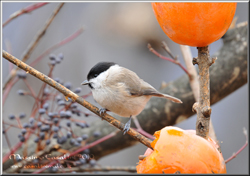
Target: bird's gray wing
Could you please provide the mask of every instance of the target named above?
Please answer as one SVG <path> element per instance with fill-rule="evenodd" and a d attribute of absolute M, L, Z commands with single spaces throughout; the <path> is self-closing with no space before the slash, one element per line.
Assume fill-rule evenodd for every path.
<path fill-rule="evenodd" d="M 139 78 L 137 74 L 132 71 L 125 68 L 122 69 L 125 69 L 126 71 L 120 73 L 124 73 L 126 74 L 122 74 L 118 77 L 121 78 L 121 79 L 116 82 L 120 82 L 118 83 L 123 84 L 128 93 L 132 96 L 152 95 L 154 95 L 160 93 L 151 86 L 151 85 Z"/>

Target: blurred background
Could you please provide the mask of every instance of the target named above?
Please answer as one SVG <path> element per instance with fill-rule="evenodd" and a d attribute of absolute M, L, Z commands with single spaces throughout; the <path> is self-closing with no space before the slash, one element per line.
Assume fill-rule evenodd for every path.
<path fill-rule="evenodd" d="M 168 56 L 160 46 L 162 41 L 166 42 L 174 55 L 178 55 L 180 61 L 185 66 L 179 45 L 171 41 L 164 33 L 161 29 L 155 17 L 150 3 L 65 3 L 65 4 L 48 29 L 29 59 L 27 63 L 31 63 L 36 58 L 47 49 L 73 33 L 81 27 L 84 27 L 84 32 L 74 40 L 52 52 L 55 54 L 64 53 L 64 58 L 61 64 L 57 65 L 53 73 L 53 77 L 58 77 L 66 82 L 70 81 L 74 87 L 79 87 L 81 82 L 85 80 L 88 72 L 92 66 L 101 61 L 113 61 L 136 72 L 141 78 L 149 83 L 158 89 L 163 81 L 167 82 L 172 81 L 185 74 L 177 65 L 159 58 L 150 52 L 147 47 L 148 42 L 159 52 L 163 55 Z M 245 137 L 242 132 L 243 126 L 248 130 L 249 119 L 248 85 L 244 85 L 236 91 L 216 104 L 212 105 L 212 112 L 211 116 L 217 137 L 221 142 L 221 148 L 224 158 L 227 159 L 245 143 Z M 59 3 L 50 3 L 29 14 L 25 14 L 15 19 L 2 29 L 2 48 L 7 51 L 11 52 L 16 58 L 21 58 L 27 47 L 39 30 L 43 27 L 45 23 Z M 12 113 L 17 115 L 24 111 L 28 116 L 31 110 L 31 106 L 34 102 L 32 98 L 18 96 L 17 91 L 20 89 L 27 89 L 25 84 L 20 80 L 12 89 L 8 98 L 2 108 L 2 118 L 9 122 L 8 115 Z M 98 163 L 105 166 L 109 165 L 116 166 L 128 166 L 135 165 L 138 161 L 138 155 L 145 153 L 146 147 L 141 144 L 137 145 L 101 158 Z M 227 173 L 232 174 L 245 174 L 249 173 L 249 155 L 248 146 L 239 155 L 227 164 Z M 4 2 L 2 5 L 2 22 L 5 22 L 11 14 L 31 4 L 32 3 L 10 3 Z M 235 15 L 238 17 L 237 23 L 245 21 L 248 21 L 248 3 L 238 3 Z M 184 129 L 195 129 L 196 114 L 187 120 L 175 125 Z M 40 63 L 34 67 L 47 75 L 49 70 L 48 64 L 49 60 L 47 55 Z M 9 62 L 2 58 L 2 82 L 4 84 L 9 73 Z M 43 83 L 32 76 L 28 76 L 28 80 L 37 92 Z M 210 45 L 210 55 L 213 55 L 222 45 L 222 40 L 219 40 Z M 11 144 L 14 145 L 18 139 L 17 135 L 21 130 L 11 129 Z M 191 47 L 193 57 L 197 57 L 197 48 Z M 96 120 L 101 120 L 97 117 L 92 117 L 85 120 L 92 122 Z M 89 93 L 89 87 L 81 87 L 83 93 Z M 3 149 L 7 147 L 6 141 L 3 135 L 2 142 Z M 91 96 L 87 100 L 99 107 L 93 100 Z"/>

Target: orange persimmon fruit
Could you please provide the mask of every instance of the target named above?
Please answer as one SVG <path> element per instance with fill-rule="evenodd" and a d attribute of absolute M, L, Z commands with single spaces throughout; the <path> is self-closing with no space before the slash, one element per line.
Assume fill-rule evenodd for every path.
<path fill-rule="evenodd" d="M 169 126 L 155 132 L 154 135 L 157 138 L 150 144 L 154 150 L 148 148 L 145 153 L 146 157 L 140 161 L 136 167 L 137 169 L 137 173 L 144 173 L 142 174 L 151 173 L 172 173 L 170 174 L 179 173 L 183 173 L 187 174 L 196 173 L 226 173 L 226 167 L 225 162 L 222 155 L 218 150 L 218 146 L 214 140 L 212 140 L 209 136 L 208 140 L 196 135 L 194 130 L 183 130 L 177 127 Z"/>
<path fill-rule="evenodd" d="M 236 9 L 237 3 L 224 3 L 210 2 L 206 3 L 202 2 L 199 3 L 195 2 L 191 2 L 183 3 L 177 2 L 171 3 L 168 2 L 164 3 L 152 3 L 153 10 L 158 22 L 162 29 L 169 38 L 175 42 L 179 44 L 192 46 L 197 47 L 202 47 L 206 46 L 219 39 L 224 35 L 230 26 L 232 22 Z"/>

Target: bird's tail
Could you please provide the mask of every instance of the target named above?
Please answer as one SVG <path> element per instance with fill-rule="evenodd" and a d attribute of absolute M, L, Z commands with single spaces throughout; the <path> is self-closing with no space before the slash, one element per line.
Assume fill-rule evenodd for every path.
<path fill-rule="evenodd" d="M 165 94 L 164 94 L 158 93 L 160 94 L 154 94 L 154 96 L 155 96 L 168 99 L 176 103 L 181 103 L 183 102 L 179 99 L 175 97 Z"/>

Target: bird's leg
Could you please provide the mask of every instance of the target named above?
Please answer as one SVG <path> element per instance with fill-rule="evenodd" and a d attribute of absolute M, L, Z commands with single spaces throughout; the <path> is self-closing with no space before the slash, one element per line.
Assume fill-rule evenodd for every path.
<path fill-rule="evenodd" d="M 110 111 L 108 109 L 104 108 L 100 108 L 99 110 L 99 114 L 102 116 L 105 112 L 106 114 L 106 111 Z M 102 119 L 103 121 L 103 118 L 101 116 Z"/>
<path fill-rule="evenodd" d="M 128 132 L 130 128 L 132 115 L 131 115 L 128 121 L 125 125 L 123 131 L 123 135 L 124 135 Z"/>

